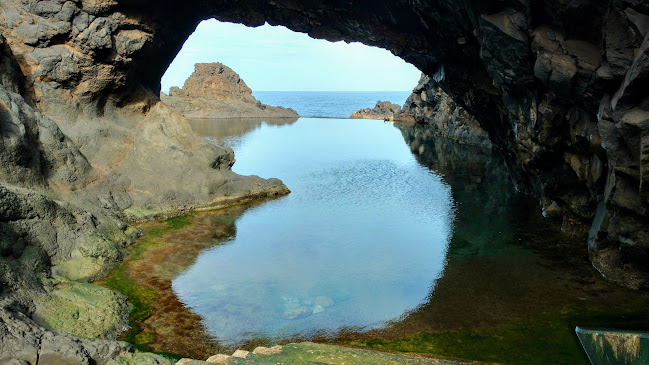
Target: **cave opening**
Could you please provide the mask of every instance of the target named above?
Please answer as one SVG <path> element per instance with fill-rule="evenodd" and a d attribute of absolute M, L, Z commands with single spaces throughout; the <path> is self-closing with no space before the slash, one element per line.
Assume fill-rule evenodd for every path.
<path fill-rule="evenodd" d="M 403 105 L 422 73 L 414 66 L 384 49 L 365 45 L 357 42 L 347 43 L 343 41 L 333 42 L 321 39 L 315 39 L 306 34 L 292 31 L 282 26 L 272 26 L 267 23 L 258 27 L 249 27 L 241 24 L 222 22 L 215 19 L 208 19 L 199 23 L 169 66 L 161 79 L 161 91 L 166 94 L 177 87 L 181 89 L 198 64 L 220 63 L 229 68 L 252 90 L 252 95 L 264 103 L 295 108 L 301 116 L 314 117 L 347 117 L 355 110 L 372 107 L 380 100 Z M 341 111 L 302 109 L 296 98 L 310 98 L 309 103 L 326 101 L 332 108 L 341 103 Z M 195 76 L 204 78 L 209 75 L 205 74 Z"/>

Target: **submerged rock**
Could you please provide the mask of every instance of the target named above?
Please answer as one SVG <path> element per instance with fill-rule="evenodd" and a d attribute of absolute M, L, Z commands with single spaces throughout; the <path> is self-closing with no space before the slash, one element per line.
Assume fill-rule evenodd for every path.
<path fill-rule="evenodd" d="M 168 96 L 161 92 L 161 100 L 166 104 L 179 111 L 187 118 L 195 119 L 236 118 L 297 118 L 298 114 L 290 108 L 276 107 L 263 104 L 254 98 L 250 89 L 235 71 L 220 63 L 200 63 L 195 65 L 195 69 L 191 76 L 187 79 L 182 89 L 172 86 Z"/>
<path fill-rule="evenodd" d="M 649 357 L 649 333 L 614 330 L 592 329 L 577 327 L 576 333 L 588 357 L 592 364 L 644 364 Z"/>
<path fill-rule="evenodd" d="M 284 312 L 283 317 L 290 320 L 302 318 L 306 317 L 312 314 L 312 311 L 310 310 L 305 306 L 301 306 L 296 308 L 288 309 Z"/>
<path fill-rule="evenodd" d="M 312 303 L 316 305 L 316 306 L 329 307 L 334 305 L 334 300 L 327 296 L 317 296 Z"/>

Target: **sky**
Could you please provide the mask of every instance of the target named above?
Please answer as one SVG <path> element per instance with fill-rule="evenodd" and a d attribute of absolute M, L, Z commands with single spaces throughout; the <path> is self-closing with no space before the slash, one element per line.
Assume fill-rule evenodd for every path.
<path fill-rule="evenodd" d="M 420 71 L 386 50 L 357 43 L 333 42 L 311 38 L 305 34 L 293 32 L 284 27 L 265 25 L 253 29 L 240 24 L 220 22 L 213 19 L 201 22 L 194 33 L 190 36 L 162 79 L 162 91 L 167 92 L 172 85 L 181 87 L 192 72 L 195 63 L 220 62 L 236 71 L 253 91 L 411 91 L 416 85 L 420 76 Z"/>

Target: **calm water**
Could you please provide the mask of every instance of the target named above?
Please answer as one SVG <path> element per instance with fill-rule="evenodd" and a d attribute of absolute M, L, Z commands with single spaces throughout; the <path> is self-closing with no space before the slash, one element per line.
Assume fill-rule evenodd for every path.
<path fill-rule="evenodd" d="M 404 142 L 400 131 L 391 124 L 378 121 L 300 118 L 297 122 L 283 126 L 264 124 L 235 140 L 221 139 L 235 150 L 237 161 L 233 169 L 237 173 L 281 178 L 292 191 L 290 195 L 247 211 L 237 222 L 237 235 L 231 242 L 206 251 L 199 256 L 196 263 L 173 281 L 173 288 L 180 299 L 202 317 L 211 334 L 224 344 L 241 343 L 252 338 L 276 340 L 310 336 L 352 328 L 360 331 L 379 327 L 414 310 L 425 302 L 444 268 L 454 213 L 450 188 L 438 175 L 419 164 Z M 223 129 L 215 127 L 211 137 L 218 138 Z"/>
<path fill-rule="evenodd" d="M 360 109 L 367 108 L 373 108 L 378 100 L 396 103 L 402 106 L 411 92 L 409 91 L 381 91 L 359 92 L 307 92 L 253 91 L 253 95 L 263 103 L 276 106 L 290 107 L 297 111 L 300 116 L 305 117 L 340 118 L 347 118 L 354 112 Z"/>
<path fill-rule="evenodd" d="M 148 229 L 157 243 L 123 269 L 130 277 L 156 293 L 161 302 L 156 314 L 134 324 L 143 330 L 136 337 L 152 349 L 203 358 L 219 352 L 305 339 L 386 350 L 509 364 L 588 364 L 575 335 L 575 326 L 644 330 L 649 329 L 649 293 L 630 291 L 607 283 L 590 265 L 585 241 L 561 234 L 559 224 L 542 218 L 536 202 L 516 193 L 502 159 L 488 151 L 442 139 L 425 127 L 405 127 L 380 121 L 301 118 L 297 120 L 194 120 L 191 127 L 211 141 L 231 146 L 236 152 L 235 172 L 282 178 L 292 191 L 290 195 L 269 201 L 180 217 L 187 225 L 157 238 L 156 230 L 181 224 L 175 221 L 152 222 Z"/>

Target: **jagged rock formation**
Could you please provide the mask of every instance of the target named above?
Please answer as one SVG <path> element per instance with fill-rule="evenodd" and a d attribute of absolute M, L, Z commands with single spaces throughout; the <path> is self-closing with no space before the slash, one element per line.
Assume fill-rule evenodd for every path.
<path fill-rule="evenodd" d="M 352 119 L 381 119 L 391 121 L 395 120 L 395 116 L 401 112 L 401 108 L 398 104 L 394 104 L 388 101 L 378 101 L 373 109 L 368 108 L 362 109 L 355 112 L 349 117 Z"/>
<path fill-rule="evenodd" d="M 560 215 L 566 231 L 586 234 L 593 264 L 605 277 L 632 288 L 648 287 L 649 243 L 649 99 L 646 87 L 649 76 L 649 5 L 643 0 L 595 1 L 462 1 L 458 0 L 390 1 L 299 2 L 291 0 L 232 1 L 62 0 L 0 0 L 0 181 L 90 210 L 103 225 L 103 216 L 144 216 L 241 198 L 287 192 L 279 181 L 240 177 L 227 170 L 234 161 L 230 151 L 212 146 L 193 133 L 182 116 L 159 101 L 160 77 L 201 19 L 215 18 L 255 26 L 268 22 L 329 40 L 359 41 L 390 50 L 432 78 L 451 99 L 473 115 L 507 162 L 521 189 L 527 190 Z M 50 266 L 47 255 L 37 259 L 47 277 Z M 21 245 L 19 238 L 12 235 L 6 246 Z M 13 248 L 1 250 L 3 258 L 13 254 Z M 3 298 L 16 288 L 2 287 Z M 36 239 L 28 238 L 30 246 L 40 246 Z"/>
<path fill-rule="evenodd" d="M 455 103 L 439 86 L 434 80 L 423 74 L 402 108 L 397 104 L 379 101 L 373 109 L 363 109 L 353 113 L 349 118 L 380 119 L 398 122 L 410 125 L 426 125 L 436 130 L 439 137 L 451 139 L 464 144 L 468 144 L 485 148 L 491 148 L 492 144 L 488 134 L 480 125 L 476 119 L 460 106 Z"/>
<path fill-rule="evenodd" d="M 254 98 L 252 91 L 239 76 L 236 72 L 221 63 L 195 64 L 195 69 L 191 76 L 186 80 L 182 89 L 175 87 L 171 88 L 168 96 L 161 92 L 161 100 L 166 104 L 179 111 L 187 118 L 195 119 L 208 118 L 212 119 L 217 118 L 297 118 L 298 114 L 293 109 L 287 108 L 270 106 L 263 104 Z"/>
<path fill-rule="evenodd" d="M 419 125 L 426 125 L 434 128 L 440 136 L 463 143 L 486 148 L 491 148 L 492 144 L 487 133 L 480 125 L 476 119 L 463 108 L 455 103 L 439 86 L 435 81 L 423 73 L 418 84 L 406 101 L 402 109 L 395 120 L 405 123 L 413 123 Z"/>

